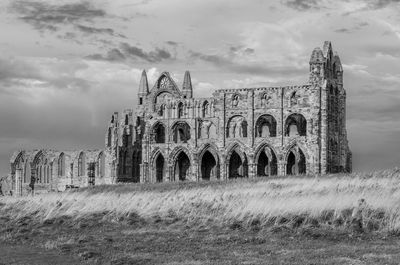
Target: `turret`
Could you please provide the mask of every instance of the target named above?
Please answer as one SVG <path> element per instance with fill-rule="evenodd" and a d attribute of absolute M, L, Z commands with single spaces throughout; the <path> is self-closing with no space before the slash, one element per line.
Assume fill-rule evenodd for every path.
<path fill-rule="evenodd" d="M 333 58 L 333 67 L 332 65 L 333 76 L 337 81 L 338 85 L 343 85 L 343 69 L 340 58 L 337 52 L 335 52 Z"/>
<path fill-rule="evenodd" d="M 185 98 L 192 98 L 193 94 L 192 82 L 191 81 L 190 72 L 188 71 L 186 71 L 184 77 L 183 85 L 182 88 L 182 92 Z"/>
<path fill-rule="evenodd" d="M 138 94 L 139 100 L 139 105 L 142 105 L 145 98 L 149 93 L 148 81 L 147 78 L 146 72 L 147 71 L 143 70 L 140 81 Z"/>
<path fill-rule="evenodd" d="M 310 75 L 309 82 L 312 84 L 319 83 L 323 80 L 324 76 L 324 66 L 325 58 L 324 58 L 322 50 L 318 47 L 313 50 L 313 51 L 311 55 L 309 65 L 310 63 Z"/>

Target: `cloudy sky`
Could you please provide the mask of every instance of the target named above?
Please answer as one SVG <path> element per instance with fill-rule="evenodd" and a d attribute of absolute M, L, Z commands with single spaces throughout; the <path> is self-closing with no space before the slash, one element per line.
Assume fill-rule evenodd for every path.
<path fill-rule="evenodd" d="M 347 93 L 347 117 L 348 135 L 354 158 L 354 170 L 363 171 L 400 166 L 400 3 L 396 0 L 356 0 L 330 1 L 308 0 L 190 0 L 92 0 L 82 1 L 76 0 L 42 1 L 1 0 L 0 5 L 0 174 L 6 174 L 9 170 L 8 160 L 13 151 L 19 149 L 48 148 L 60 149 L 99 148 L 104 147 L 104 133 L 112 112 L 135 107 L 137 100 L 136 96 L 141 70 L 146 68 L 151 84 L 160 72 L 169 71 L 178 83 L 182 82 L 184 71 L 191 70 L 195 96 L 208 96 L 217 88 L 227 88 L 299 84 L 306 84 L 308 77 L 308 61 L 312 50 L 327 40 L 332 41 L 333 47 L 339 54 L 344 67 L 344 80 Z"/>

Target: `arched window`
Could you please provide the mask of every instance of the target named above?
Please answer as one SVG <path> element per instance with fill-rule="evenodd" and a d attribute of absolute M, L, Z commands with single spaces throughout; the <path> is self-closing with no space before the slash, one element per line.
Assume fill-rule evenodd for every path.
<path fill-rule="evenodd" d="M 173 141 L 176 143 L 187 143 L 188 139 L 189 141 L 191 137 L 190 132 L 190 126 L 185 122 L 177 122 L 172 128 Z"/>
<path fill-rule="evenodd" d="M 296 114 L 292 114 L 286 119 L 285 126 L 285 136 L 295 137 L 296 136 L 306 136 L 306 132 L 307 124 L 306 120 L 303 115 L 295 113 Z"/>
<path fill-rule="evenodd" d="M 105 156 L 103 152 L 102 151 L 99 155 L 97 163 L 98 167 L 98 168 L 97 172 L 99 177 L 104 177 L 105 173 Z"/>
<path fill-rule="evenodd" d="M 290 99 L 290 106 L 295 106 L 297 103 L 297 98 L 296 91 L 292 93 Z"/>
<path fill-rule="evenodd" d="M 229 138 L 234 138 L 247 137 L 247 134 L 248 124 L 244 117 L 239 115 L 235 116 L 234 116 L 229 119 L 226 130 L 227 136 Z"/>
<path fill-rule="evenodd" d="M 276 135 L 276 130 L 277 124 L 275 118 L 271 115 L 266 114 L 259 117 L 256 123 L 255 134 L 256 132 L 256 137 L 275 137 Z"/>
<path fill-rule="evenodd" d="M 155 143 L 165 143 L 165 128 L 163 124 L 162 123 L 158 123 L 154 126 L 153 131 L 154 139 Z"/>
<path fill-rule="evenodd" d="M 238 106 L 239 100 L 239 95 L 236 94 L 232 96 L 232 107 L 234 107 Z"/>
<path fill-rule="evenodd" d="M 165 110 L 165 105 L 162 105 L 159 107 L 158 114 L 161 118 L 162 117 L 164 116 Z"/>
<path fill-rule="evenodd" d="M 85 156 L 84 152 L 81 152 L 78 159 L 78 176 L 84 176 L 85 174 Z"/>
<path fill-rule="evenodd" d="M 208 101 L 205 101 L 202 106 L 202 117 L 208 117 L 209 115 L 209 105 Z"/>
<path fill-rule="evenodd" d="M 182 118 L 184 115 L 184 106 L 182 102 L 181 101 L 178 105 L 178 118 Z"/>
<path fill-rule="evenodd" d="M 58 174 L 59 178 L 61 176 L 65 176 L 65 157 L 64 153 L 61 153 L 58 160 Z"/>
<path fill-rule="evenodd" d="M 294 147 L 293 149 L 288 152 L 286 164 L 286 174 L 288 175 L 292 175 L 305 174 L 306 172 L 306 159 L 304 154 L 302 150 L 299 148 Z"/>

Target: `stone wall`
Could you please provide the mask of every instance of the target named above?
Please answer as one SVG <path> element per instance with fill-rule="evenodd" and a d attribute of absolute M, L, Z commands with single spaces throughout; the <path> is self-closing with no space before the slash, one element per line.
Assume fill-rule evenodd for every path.
<path fill-rule="evenodd" d="M 343 71 L 339 56 L 333 52 L 331 42 L 325 42 L 322 48 L 314 48 L 310 58 L 309 83 L 295 86 L 230 89 L 217 89 L 210 98 L 193 98 L 193 90 L 190 73 L 186 71 L 182 87 L 178 86 L 167 71 L 162 73 L 150 90 L 145 70 L 143 71 L 138 92 L 139 103 L 135 111 L 127 109 L 121 113 L 113 112 L 105 134 L 105 150 L 54 151 L 50 150 L 16 151 L 11 158 L 11 170 L 12 188 L 17 195 L 32 193 L 32 187 L 35 193 L 54 191 L 62 191 L 68 188 L 120 182 L 158 182 L 188 180 L 193 181 L 247 177 L 251 178 L 278 175 L 303 174 L 319 174 L 343 172 L 350 172 L 352 165 L 352 155 L 348 146 L 346 127 L 346 94 L 343 84 Z"/>

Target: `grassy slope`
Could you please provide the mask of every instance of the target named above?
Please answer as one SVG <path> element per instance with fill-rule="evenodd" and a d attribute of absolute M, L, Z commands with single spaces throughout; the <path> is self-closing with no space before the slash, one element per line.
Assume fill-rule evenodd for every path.
<path fill-rule="evenodd" d="M 317 264 L 352 264 L 356 261 L 362 264 L 391 264 L 400 258 L 397 252 L 397 232 L 400 227 L 400 170 L 395 169 L 368 174 L 357 174 L 341 176 L 282 178 L 203 183 L 167 183 L 163 184 L 102 186 L 66 193 L 52 194 L 23 198 L 2 198 L 0 202 L 0 220 L 3 229 L 0 233 L 0 240 L 26 244 L 32 243 L 53 250 L 80 255 L 82 260 L 105 263 L 113 261 L 117 264 L 141 263 L 198 264 L 208 263 L 228 264 L 247 261 L 251 264 L 262 264 L 267 260 L 274 264 L 309 264 L 313 262 Z M 361 198 L 367 202 L 358 207 L 358 203 Z"/>

